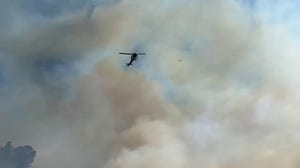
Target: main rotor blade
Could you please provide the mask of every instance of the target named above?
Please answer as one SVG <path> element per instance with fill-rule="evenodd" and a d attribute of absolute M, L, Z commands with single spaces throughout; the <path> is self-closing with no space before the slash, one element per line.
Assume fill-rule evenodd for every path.
<path fill-rule="evenodd" d="M 144 53 L 137 53 L 137 55 L 147 55 Z"/>
<path fill-rule="evenodd" d="M 132 55 L 134 53 L 121 53 L 123 52 L 119 53 L 120 54 L 128 55 Z"/>

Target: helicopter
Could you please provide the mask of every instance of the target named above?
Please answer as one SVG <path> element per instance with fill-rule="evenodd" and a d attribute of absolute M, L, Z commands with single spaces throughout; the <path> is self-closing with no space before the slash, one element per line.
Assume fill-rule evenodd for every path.
<path fill-rule="evenodd" d="M 131 59 L 130 62 L 126 64 L 129 68 L 130 65 L 132 65 L 132 63 L 138 59 L 138 55 L 147 55 L 144 53 L 126 53 L 122 52 L 118 54 L 128 55 L 131 55 Z"/>

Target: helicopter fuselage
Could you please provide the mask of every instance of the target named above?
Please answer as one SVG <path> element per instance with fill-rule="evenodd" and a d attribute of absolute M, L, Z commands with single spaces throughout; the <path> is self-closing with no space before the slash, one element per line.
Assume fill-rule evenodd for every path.
<path fill-rule="evenodd" d="M 132 64 L 138 57 L 139 56 L 135 53 L 134 52 L 131 56 L 131 60 L 130 61 L 127 65 L 128 66 L 132 65 Z"/>

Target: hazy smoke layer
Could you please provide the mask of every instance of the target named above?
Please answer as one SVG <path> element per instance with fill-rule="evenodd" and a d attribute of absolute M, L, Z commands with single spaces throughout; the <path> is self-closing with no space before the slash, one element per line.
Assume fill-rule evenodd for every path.
<path fill-rule="evenodd" d="M 142 1 L 138 0 L 72 1 L 2 0 L 0 4 L 0 100 L 0 144 L 11 140 L 17 144 L 29 144 L 35 147 L 38 152 L 34 166 L 38 168 L 160 168 L 164 167 L 179 168 L 230 168 L 234 167 L 261 168 L 272 167 L 276 168 L 299 167 L 299 106 L 300 72 L 298 39 L 295 24 L 291 24 L 297 3 L 292 1 L 263 3 L 259 1 L 235 0 L 204 0 L 176 1 L 162 0 Z M 132 68 L 126 68 L 125 63 L 130 59 L 116 54 L 121 51 L 138 51 L 147 52 L 146 56 L 139 59 Z M 285 23 L 285 16 L 290 19 Z"/>

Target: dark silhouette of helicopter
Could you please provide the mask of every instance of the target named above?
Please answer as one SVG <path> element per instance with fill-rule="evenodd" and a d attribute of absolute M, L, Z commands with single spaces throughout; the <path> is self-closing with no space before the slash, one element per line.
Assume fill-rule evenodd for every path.
<path fill-rule="evenodd" d="M 132 63 L 138 59 L 138 55 L 147 55 L 144 53 L 118 53 L 120 54 L 127 55 L 131 55 L 131 59 L 130 62 L 125 65 L 129 66 L 133 64 Z"/>

